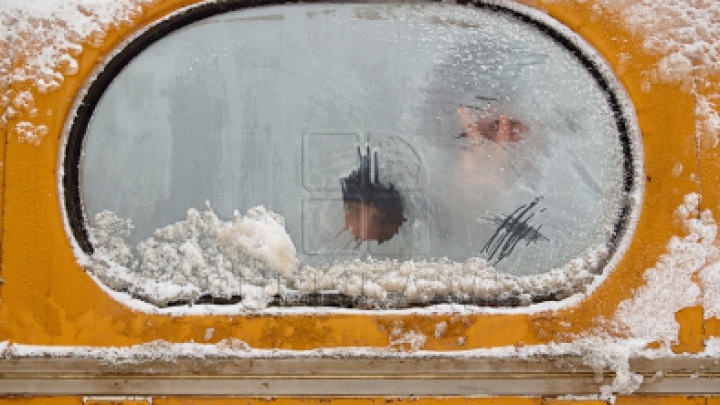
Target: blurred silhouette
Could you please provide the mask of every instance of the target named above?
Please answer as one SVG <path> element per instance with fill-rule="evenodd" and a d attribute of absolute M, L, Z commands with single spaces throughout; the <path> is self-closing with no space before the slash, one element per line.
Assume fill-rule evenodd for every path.
<path fill-rule="evenodd" d="M 375 240 L 381 243 L 388 241 L 398 233 L 400 227 L 406 220 L 404 213 L 403 198 L 392 183 L 384 184 L 379 181 L 379 173 L 377 151 L 371 156 L 369 146 L 364 156 L 358 147 L 359 167 L 346 177 L 341 179 L 345 218 L 343 230 L 349 230 L 357 241 Z"/>

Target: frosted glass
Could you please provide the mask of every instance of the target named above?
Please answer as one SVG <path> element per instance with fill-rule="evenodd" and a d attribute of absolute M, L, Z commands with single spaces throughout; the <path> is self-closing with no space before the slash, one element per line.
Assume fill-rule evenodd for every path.
<path fill-rule="evenodd" d="M 479 256 L 500 272 L 518 276 L 545 273 L 610 240 L 623 199 L 623 154 L 617 125 L 603 90 L 572 54 L 536 28 L 501 13 L 458 6 L 430 5 L 342 5 L 282 5 L 235 11 L 190 24 L 148 47 L 118 74 L 98 104 L 86 133 L 81 170 L 82 201 L 91 227 L 96 228 L 95 215 L 108 210 L 135 225 L 126 242 L 131 247 L 153 236 L 156 230 L 185 219 L 189 208 L 204 210 L 207 202 L 222 221 L 259 205 L 284 217 L 284 224 L 303 265 L 318 266 L 354 259 L 443 260 L 462 262 Z M 401 197 L 404 220 L 388 240 L 352 234 L 359 226 L 348 226 L 342 183 L 366 159 L 379 184 L 393 186 Z"/>

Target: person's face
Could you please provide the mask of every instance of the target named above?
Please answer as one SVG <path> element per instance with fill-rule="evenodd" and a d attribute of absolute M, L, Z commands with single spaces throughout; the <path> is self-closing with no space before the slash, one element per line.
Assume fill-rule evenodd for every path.
<path fill-rule="evenodd" d="M 374 206 L 357 202 L 344 202 L 345 218 L 345 225 L 344 229 L 348 229 L 353 235 L 354 239 L 363 241 L 370 240 L 376 240 L 380 243 L 387 241 L 397 234 L 400 226 L 389 221 L 383 212 Z"/>
<path fill-rule="evenodd" d="M 483 137 L 489 140 L 502 143 L 513 142 L 518 142 L 522 139 L 521 135 L 529 130 L 529 127 L 521 122 L 516 120 L 512 120 L 505 115 L 501 115 L 499 119 L 485 119 L 477 121 L 476 126 L 477 129 Z"/>

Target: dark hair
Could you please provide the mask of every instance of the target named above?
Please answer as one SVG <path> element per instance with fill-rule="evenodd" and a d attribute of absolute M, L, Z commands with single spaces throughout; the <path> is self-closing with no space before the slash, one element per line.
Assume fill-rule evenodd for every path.
<path fill-rule="evenodd" d="M 392 183 L 382 184 L 379 180 L 379 173 L 377 152 L 374 153 L 374 165 L 373 164 L 369 147 L 367 147 L 367 153 L 363 155 L 359 146 L 358 149 L 359 167 L 346 177 L 341 178 L 341 182 L 344 202 L 357 202 L 373 206 L 382 211 L 390 222 L 399 225 L 406 221 L 404 214 L 403 198 Z M 374 179 L 371 179 L 371 166 L 374 166 Z"/>

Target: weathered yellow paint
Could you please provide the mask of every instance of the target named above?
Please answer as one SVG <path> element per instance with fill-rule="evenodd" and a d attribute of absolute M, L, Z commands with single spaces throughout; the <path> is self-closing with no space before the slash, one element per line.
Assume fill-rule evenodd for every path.
<path fill-rule="evenodd" d="M 5 176 L 5 156 L 6 144 L 8 136 L 7 131 L 7 125 L 0 122 L 0 241 L 2 241 L 4 227 L 2 226 L 3 222 L 4 206 L 4 196 L 5 186 L 4 182 Z M 0 82 L 0 94 L 7 94 L 11 85 L 6 82 Z M 0 52 L 5 55 L 7 55 L 11 52 L 6 47 L 0 46 Z M 0 306 L 2 306 L 2 295 L 3 287 L 0 283 Z M 0 100 L 0 110 L 5 110 L 7 107 Z M 0 249 L 0 263 L 2 263 L 2 259 L 3 249 Z M 0 280 L 3 275 L 2 266 L 0 266 Z"/>
<path fill-rule="evenodd" d="M 719 138 L 720 134 L 712 134 L 707 127 L 701 125 L 698 129 L 698 143 L 700 167 L 700 177 L 702 188 L 702 198 L 701 205 L 702 209 L 711 209 L 717 219 L 720 214 L 720 191 L 720 153 Z M 697 77 L 695 91 L 698 97 L 713 97 L 715 114 L 720 115 L 720 100 L 718 96 L 720 92 L 720 72 L 716 72 L 705 77 Z M 704 325 L 704 332 L 706 337 L 720 337 L 720 319 L 716 318 L 707 319 Z"/>
<path fill-rule="evenodd" d="M 153 405 L 272 405 L 312 405 L 321 404 L 344 405 L 386 405 L 393 404 L 400 405 L 404 404 L 421 405 L 449 405 L 456 404 L 479 405 L 542 405 L 542 400 L 538 398 L 518 397 L 493 397 L 471 398 L 439 398 L 417 397 L 379 397 L 357 398 L 329 398 L 323 397 L 313 398 L 214 398 L 188 397 L 190 398 L 157 398 L 153 400 Z"/>
<path fill-rule="evenodd" d="M 704 326 L 704 332 L 706 337 L 720 337 L 720 319 L 716 318 L 710 318 L 705 321 Z"/>
<path fill-rule="evenodd" d="M 607 58 L 635 103 L 645 151 L 646 186 L 644 203 L 634 238 L 624 257 L 608 279 L 590 296 L 575 306 L 553 312 L 530 314 L 421 315 L 300 315 L 170 316 L 135 312 L 109 298 L 75 261 L 62 221 L 57 172 L 60 136 L 75 98 L 95 67 L 133 33 L 195 0 L 166 0 L 149 6 L 130 24 L 123 25 L 108 34 L 99 47 L 85 46 L 78 74 L 67 78 L 59 90 L 46 94 L 35 94 L 38 111 L 48 112 L 34 118 L 22 116 L 17 118 L 48 126 L 49 133 L 39 146 L 21 144 L 11 136 L 6 146 L 2 273 L 6 281 L 0 313 L 0 339 L 22 344 L 116 346 L 137 344 L 159 339 L 171 342 L 203 342 L 206 328 L 215 328 L 210 343 L 229 338 L 238 338 L 257 348 L 304 349 L 351 346 L 386 347 L 389 342 L 389 331 L 401 321 L 403 329 L 420 331 L 430 337 L 424 348 L 432 350 L 465 350 L 473 348 L 516 346 L 571 340 L 573 335 L 602 326 L 599 320 L 611 318 L 617 306 L 643 284 L 642 271 L 654 265 L 671 237 L 682 232 L 673 221 L 673 212 L 687 193 L 699 191 L 699 183 L 691 176 L 670 176 L 676 164 L 682 164 L 686 173 L 699 173 L 696 151 L 694 114 L 695 98 L 678 84 L 654 84 L 648 87 L 641 72 L 652 70 L 659 58 L 644 53 L 642 39 L 626 31 L 611 16 L 591 15 L 592 2 L 559 2 L 543 5 L 547 12 L 579 33 Z M 681 351 L 696 351 L 696 317 L 679 316 L 683 336 L 679 345 Z M 703 153 L 703 178 L 716 178 L 720 173 L 715 148 Z M 449 324 L 448 332 L 440 339 L 432 338 L 435 325 L 444 321 Z M 717 205 L 720 191 L 715 191 L 704 201 Z M 631 55 L 630 61 L 620 63 L 619 54 Z M 25 88 L 28 84 L 14 83 L 15 88 Z M 460 337 L 466 338 L 462 347 L 457 342 Z"/>
<path fill-rule="evenodd" d="M 622 396 L 618 397 L 615 403 L 617 405 L 706 405 L 707 397 L 693 396 L 646 396 L 640 395 L 638 396 Z"/>
<path fill-rule="evenodd" d="M 704 309 L 700 306 L 688 307 L 676 313 L 675 317 L 680 327 L 678 339 L 678 343 L 671 348 L 676 353 L 697 353 L 703 351 L 705 347 L 704 342 L 705 338 L 704 329 L 704 319 L 703 315 Z"/>
<path fill-rule="evenodd" d="M 594 400 L 572 399 L 544 399 L 541 405 L 607 405 L 607 402 L 602 400 Z"/>
<path fill-rule="evenodd" d="M 701 203 L 703 208 L 712 210 L 717 216 L 720 211 L 720 178 L 720 138 L 720 133 L 714 134 L 704 125 L 700 125 L 698 129 L 698 140 L 699 158 L 701 165 L 700 170 L 698 174 L 700 178 L 702 186 L 702 199 Z M 696 78 L 696 86 L 695 91 L 698 97 L 711 98 L 715 104 L 713 105 L 715 113 L 720 115 L 720 72 L 715 72 L 715 74 L 709 74 Z M 704 122 L 701 116 L 700 123 Z"/>
<path fill-rule="evenodd" d="M 21 396 L 17 397 L 0 397 L 0 405 L 15 405 L 19 404 L 28 405 L 78 405 L 82 404 L 82 397 L 34 397 L 30 398 L 25 396 Z"/>

